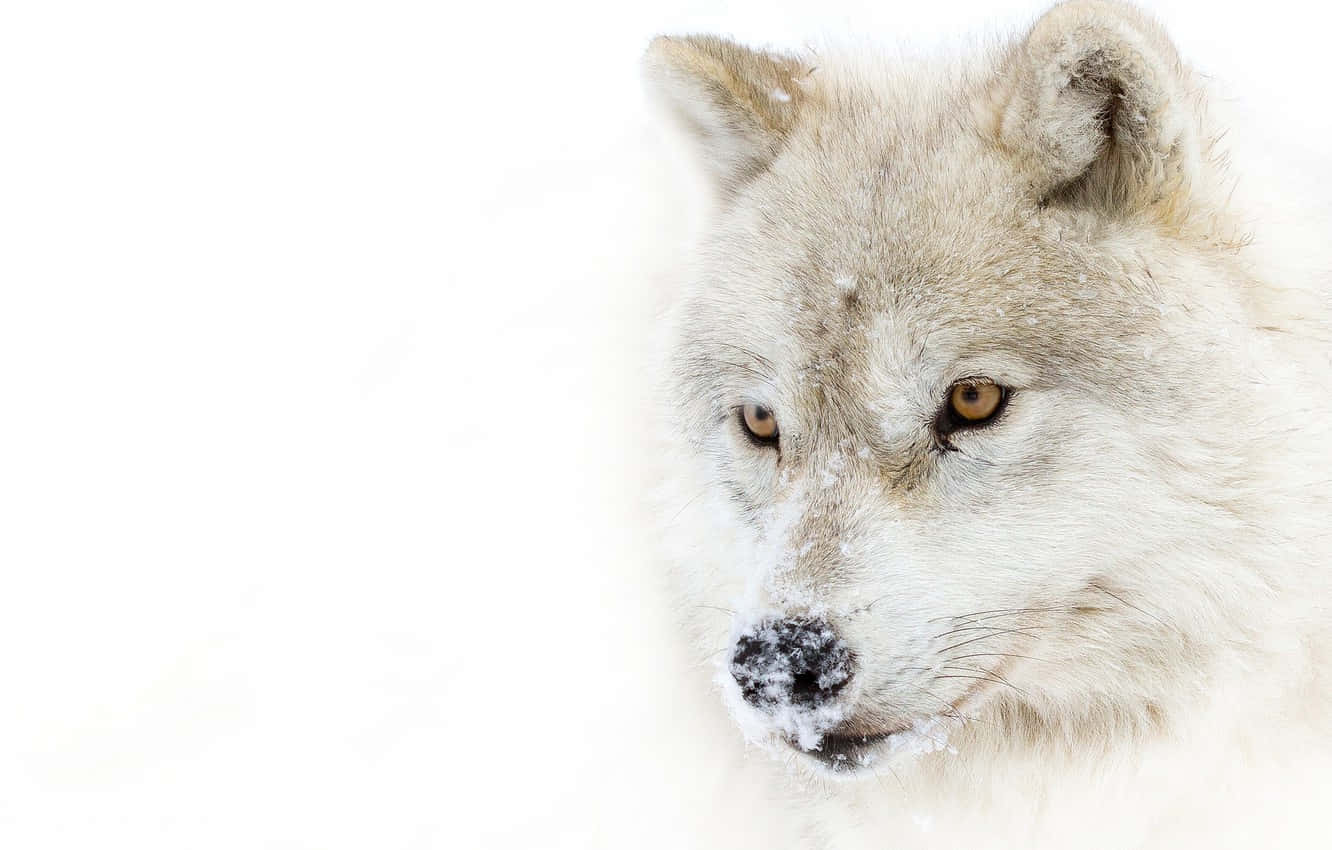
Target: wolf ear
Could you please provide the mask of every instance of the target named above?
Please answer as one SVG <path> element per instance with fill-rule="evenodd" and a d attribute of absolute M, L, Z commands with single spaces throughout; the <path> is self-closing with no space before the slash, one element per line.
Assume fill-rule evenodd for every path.
<path fill-rule="evenodd" d="M 716 188 L 725 197 L 769 166 L 810 99 L 808 75 L 814 70 L 793 57 L 755 51 L 714 36 L 660 37 L 652 41 L 643 60 L 650 91 L 657 96 L 694 144 Z"/>
<path fill-rule="evenodd" d="M 1075 0 L 1045 12 L 1016 51 L 994 94 L 999 143 L 1020 158 L 1042 200 L 1092 205 L 1111 213 L 1141 210 L 1164 202 L 1169 211 L 1187 188 L 1199 160 L 1196 120 L 1186 101 L 1187 78 L 1176 51 L 1160 26 L 1129 5 L 1101 0 Z"/>

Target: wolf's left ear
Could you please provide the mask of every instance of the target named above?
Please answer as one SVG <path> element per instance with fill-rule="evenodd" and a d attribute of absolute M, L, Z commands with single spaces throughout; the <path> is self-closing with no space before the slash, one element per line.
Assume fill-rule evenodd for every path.
<path fill-rule="evenodd" d="M 751 50 L 715 36 L 661 37 L 653 39 L 643 59 L 648 86 L 691 138 L 718 191 L 725 197 L 768 167 L 781 148 L 810 97 L 808 76 L 813 69 L 793 57 Z"/>
<path fill-rule="evenodd" d="M 1173 46 L 1159 25 L 1130 5 L 1103 0 L 1074 0 L 1054 8 L 1041 17 L 1015 53 L 993 92 L 995 131 L 1002 146 L 1017 156 L 1041 198 L 1096 206 L 1106 212 L 1131 212 L 1164 203 L 1169 209 L 1187 187 L 1199 161 L 1196 119 L 1188 102 L 1187 77 Z"/>

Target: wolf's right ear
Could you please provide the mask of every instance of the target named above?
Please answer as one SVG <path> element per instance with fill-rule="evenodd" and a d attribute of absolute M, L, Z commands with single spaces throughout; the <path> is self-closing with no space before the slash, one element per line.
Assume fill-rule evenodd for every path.
<path fill-rule="evenodd" d="M 755 51 L 715 36 L 660 37 L 652 41 L 644 57 L 645 75 L 651 92 L 659 98 L 693 143 L 718 192 L 724 197 L 733 194 L 742 184 L 769 167 L 810 98 L 808 78 L 813 69 L 794 57 Z"/>

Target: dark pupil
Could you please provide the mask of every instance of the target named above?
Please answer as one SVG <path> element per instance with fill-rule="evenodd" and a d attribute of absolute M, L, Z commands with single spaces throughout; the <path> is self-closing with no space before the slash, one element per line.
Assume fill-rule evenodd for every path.
<path fill-rule="evenodd" d="M 972 387 L 974 388 L 965 388 L 963 395 L 966 402 L 976 402 L 979 398 L 979 389 Z"/>
<path fill-rule="evenodd" d="M 763 421 L 770 418 L 770 413 L 765 408 L 759 407 L 755 407 L 753 413 L 755 419 L 759 421 Z"/>

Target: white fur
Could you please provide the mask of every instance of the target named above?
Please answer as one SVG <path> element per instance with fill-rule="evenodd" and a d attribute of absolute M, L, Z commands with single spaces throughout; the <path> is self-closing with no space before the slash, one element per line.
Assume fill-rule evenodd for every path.
<path fill-rule="evenodd" d="M 1280 158 L 1251 149 L 1153 22 L 1127 6 L 1086 0 L 1055 8 L 1021 41 L 965 56 L 897 61 L 854 53 L 782 58 L 707 41 L 659 41 L 649 53 L 649 78 L 691 135 L 717 195 L 716 211 L 672 301 L 662 341 L 661 534 L 686 629 L 698 649 L 714 651 L 718 689 L 747 737 L 775 756 L 770 774 L 801 822 L 791 846 L 1302 846 L 1318 841 L 1332 786 L 1327 738 L 1329 433 L 1328 221 L 1307 174 L 1279 174 Z M 812 615 L 833 623 L 861 665 L 843 699 L 821 718 L 757 711 L 740 700 L 721 648 L 765 618 Z M 956 451 L 937 451 L 930 425 L 952 381 L 981 375 L 1013 388 L 1010 405 L 993 427 L 956 434 Z M 833 772 L 794 746 L 850 719 L 867 731 L 910 727 L 864 755 L 856 772 Z M 782 428 L 782 454 L 747 442 L 730 410 L 748 402 L 772 408 Z M 1117 107 L 1105 136 L 1104 102 Z"/>

